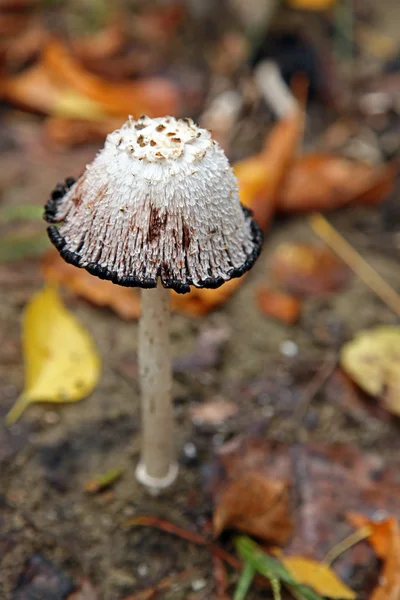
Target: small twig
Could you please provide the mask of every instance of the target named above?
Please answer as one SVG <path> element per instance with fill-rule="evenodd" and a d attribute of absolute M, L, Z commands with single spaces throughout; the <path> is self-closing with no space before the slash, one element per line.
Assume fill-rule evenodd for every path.
<path fill-rule="evenodd" d="M 313 230 L 354 272 L 386 305 L 394 311 L 397 316 L 400 316 L 400 297 L 397 293 L 366 261 L 333 227 L 319 212 L 308 219 Z"/>
<path fill-rule="evenodd" d="M 371 535 L 371 527 L 367 525 L 359 529 L 351 534 L 332 548 L 325 557 L 322 562 L 329 566 L 342 554 L 349 549 L 361 541 L 365 539 Z"/>
<path fill-rule="evenodd" d="M 126 526 L 144 526 L 153 527 L 171 534 L 195 544 L 207 547 L 213 555 L 221 559 L 234 569 L 241 571 L 243 567 L 241 561 L 210 540 L 200 534 L 187 530 L 169 521 L 155 516 L 147 515 L 130 518 L 126 523 Z M 269 582 L 257 574 L 254 580 L 260 587 L 269 588 Z"/>

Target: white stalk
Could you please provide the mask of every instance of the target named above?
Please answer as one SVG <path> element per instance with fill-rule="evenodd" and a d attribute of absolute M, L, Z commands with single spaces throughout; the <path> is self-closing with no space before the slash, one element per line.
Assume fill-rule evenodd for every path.
<path fill-rule="evenodd" d="M 172 375 L 169 336 L 170 306 L 170 291 L 166 289 L 159 283 L 155 289 L 142 289 L 141 294 L 141 315 L 139 325 L 139 344 L 138 349 L 140 385 L 141 389 L 142 424 L 142 454 L 136 472 L 137 479 L 151 491 L 155 493 L 171 485 L 177 476 L 178 468 L 175 457 L 173 428 Z"/>

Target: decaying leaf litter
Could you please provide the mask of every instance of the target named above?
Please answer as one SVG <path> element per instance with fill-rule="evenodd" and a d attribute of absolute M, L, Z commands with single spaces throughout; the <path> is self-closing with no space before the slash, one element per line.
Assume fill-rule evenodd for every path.
<path fill-rule="evenodd" d="M 57 90 L 73 87 L 49 113 L 50 119 L 13 111 L 12 105 L 3 110 L 1 197 L 2 220 L 1 319 L 4 341 L 1 351 L 1 411 L 4 417 L 24 387 L 20 324 L 22 310 L 47 281 L 61 285 L 64 303 L 92 335 L 103 364 L 101 379 L 90 397 L 75 404 L 29 406 L 18 423 L 0 433 L 2 586 L 11 599 L 46 592 L 56 597 L 140 598 L 192 598 L 235 597 L 241 557 L 258 557 L 250 539 L 235 540 L 229 529 L 256 536 L 270 558 L 247 565 L 248 590 L 244 598 L 290 593 L 290 576 L 298 587 L 312 582 L 310 559 L 331 564 L 342 583 L 327 582 L 325 567 L 317 567 L 317 587 L 296 589 L 315 599 L 325 584 L 332 598 L 338 593 L 382 600 L 397 597 L 397 520 L 400 516 L 396 461 L 398 430 L 393 394 L 373 392 L 344 364 L 343 347 L 363 334 L 373 335 L 374 327 L 383 326 L 396 339 L 396 314 L 346 267 L 338 278 L 333 258 L 314 269 L 315 258 L 324 247 L 301 216 L 280 217 L 271 227 L 273 213 L 346 207 L 326 218 L 394 290 L 400 289 L 396 241 L 396 193 L 387 196 L 395 183 L 396 145 L 392 139 L 390 153 L 385 127 L 368 111 L 354 126 L 324 134 L 332 118 L 312 104 L 308 106 L 304 143 L 301 126 L 292 130 L 291 146 L 284 137 L 285 123 L 272 127 L 268 108 L 240 112 L 235 127 L 221 138 L 236 163 L 243 199 L 250 202 L 267 231 L 265 250 L 256 268 L 242 284 L 217 295 L 191 294 L 186 302 L 177 303 L 172 334 L 175 371 L 174 394 L 182 475 L 177 485 L 160 500 L 150 500 L 134 481 L 139 429 L 137 374 L 134 320 L 138 314 L 138 300 L 113 295 L 69 274 L 64 277 L 50 255 L 40 258 L 43 226 L 28 212 L 12 216 L 12 207 L 43 204 L 55 182 L 78 173 L 94 154 L 105 132 L 114 127 L 115 113 L 88 125 L 86 120 L 89 103 L 98 102 L 107 65 L 118 66 L 123 81 L 133 60 L 120 52 L 119 20 L 90 46 L 74 44 L 79 67 L 56 79 Z M 150 69 L 142 53 L 135 68 L 140 78 L 156 72 L 177 88 L 186 112 L 203 113 L 205 84 L 171 74 L 156 51 Z M 221 48 L 230 48 L 230 59 L 217 63 L 215 75 L 232 76 L 248 42 L 233 34 L 227 28 L 201 40 L 205 58 L 221 56 Z M 159 39 L 160 26 L 169 44 L 184 14 L 176 8 L 142 15 L 140 29 Z M 282 324 L 282 314 L 265 315 L 259 292 L 266 289 L 296 300 L 301 306 L 295 326 Z M 25 55 L 51 65 L 55 57 L 67 59 L 46 30 L 28 39 Z M 271 276 L 276 253 L 289 245 L 312 249 L 295 255 L 293 280 Z M 9 47 L 2 65 L 7 77 L 26 74 L 22 52 Z M 351 157 L 362 161 L 367 153 L 388 160 L 388 167 L 352 169 Z M 212 542 L 211 518 L 221 513 L 224 497 L 227 532 Z M 297 556 L 296 573 L 279 571 L 280 552 L 272 544 L 284 544 L 283 553 Z M 281 502 L 268 507 L 268 494 L 237 495 L 237 489 L 272 490 Z M 21 20 L 32 18 L 27 4 L 13 23 L 21 36 Z M 169 523 L 166 531 L 148 528 L 157 515 Z M 382 542 L 376 547 L 374 533 L 382 520 Z M 198 66 L 188 61 L 185 72 L 200 75 Z M 166 532 L 178 525 L 182 540 Z M 340 130 L 340 157 L 334 157 Z M 376 369 L 389 358 L 377 356 Z M 92 86 L 87 100 L 84 89 L 89 80 Z M 379 379 L 393 375 L 392 365 Z M 85 69 L 98 77 L 87 80 Z M 373 132 L 365 143 L 365 128 Z M 303 194 L 312 181 L 312 194 Z M 365 208 L 380 199 L 378 208 Z M 73 152 L 64 149 L 79 143 Z"/>

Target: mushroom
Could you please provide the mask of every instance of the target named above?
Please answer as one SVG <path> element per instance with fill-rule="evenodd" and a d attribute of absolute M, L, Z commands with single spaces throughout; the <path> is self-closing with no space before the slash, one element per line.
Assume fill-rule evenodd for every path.
<path fill-rule="evenodd" d="M 144 116 L 135 121 L 131 118 L 119 129 L 108 135 L 104 147 L 76 181 L 70 178 L 54 190 L 45 208 L 44 218 L 52 225 L 47 229 L 50 239 L 65 260 L 115 284 L 142 288 L 138 354 L 142 409 L 142 450 L 136 473 L 137 479 L 151 490 L 156 491 L 173 484 L 178 470 L 174 447 L 171 362 L 169 343 L 170 288 L 179 293 L 189 293 L 190 286 L 216 288 L 232 278 L 239 277 L 251 268 L 260 253 L 262 242 L 262 232 L 248 210 L 240 204 L 235 176 L 223 151 L 207 131 L 196 126 L 192 120 L 169 117 L 151 119 Z"/>

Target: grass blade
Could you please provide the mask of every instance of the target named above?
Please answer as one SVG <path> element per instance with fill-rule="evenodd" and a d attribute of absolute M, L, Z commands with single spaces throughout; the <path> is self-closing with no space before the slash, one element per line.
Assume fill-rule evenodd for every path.
<path fill-rule="evenodd" d="M 250 563 L 246 562 L 243 569 L 237 584 L 233 598 L 233 600 L 245 600 L 247 594 L 251 586 L 254 577 L 255 571 L 253 567 Z"/>

